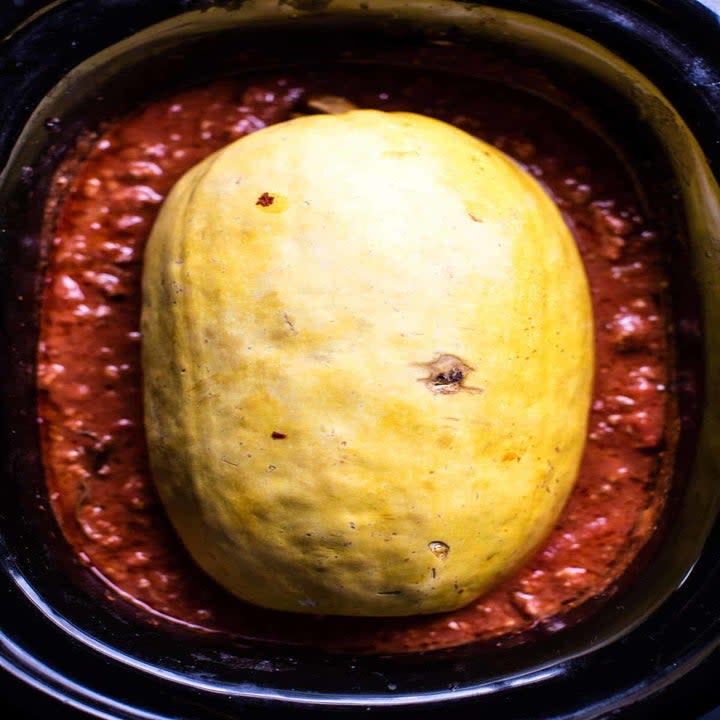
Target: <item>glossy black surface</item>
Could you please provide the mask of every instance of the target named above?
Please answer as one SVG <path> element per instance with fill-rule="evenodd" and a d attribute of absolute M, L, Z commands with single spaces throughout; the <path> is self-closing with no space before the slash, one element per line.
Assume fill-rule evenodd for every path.
<path fill-rule="evenodd" d="M 631 614 L 653 605 L 658 582 L 650 582 L 612 601 L 599 619 L 544 642 L 541 648 L 512 648 L 490 655 L 463 650 L 446 655 L 404 658 L 332 658 L 280 649 L 232 646 L 137 623 L 130 613 L 97 601 L 101 589 L 74 560 L 61 540 L 45 502 L 37 444 L 33 380 L 39 264 L 43 253 L 37 239 L 47 181 L 64 147 L 86 123 L 92 125 L 163 78 L 138 71 L 122 73 L 102 87 L 86 83 L 56 102 L 62 123 L 36 127 L 24 150 L 29 163 L 13 162 L 0 203 L 0 417 L 3 445 L 0 508 L 2 571 L 0 579 L 0 666 L 33 687 L 114 718 L 227 718 L 241 711 L 291 709 L 294 715 L 338 714 L 338 705 L 346 706 L 345 713 L 364 714 L 366 705 L 385 705 L 384 714 L 419 717 L 433 711 L 397 705 L 433 699 L 451 703 L 454 714 L 475 707 L 491 718 L 593 718 L 615 713 L 657 691 L 668 701 L 668 688 L 709 655 L 720 641 L 720 528 L 716 525 L 700 557 L 682 585 L 642 625 L 607 646 L 572 659 Z M 538 2 L 493 2 L 497 6 L 529 11 L 584 33 L 619 53 L 654 80 L 681 112 L 696 135 L 717 175 L 720 167 L 720 69 L 714 65 L 720 29 L 717 17 L 698 3 L 550 1 Z M 158 0 L 66 0 L 39 16 L 0 45 L 0 89 L 4 116 L 0 128 L 0 160 L 2 164 L 36 104 L 63 74 L 93 53 L 156 22 L 181 12 L 220 3 Z M 719 478 L 712 463 L 703 477 L 708 487 Z M 294 6 L 318 8 L 328 3 L 295 1 Z M 648 570 L 661 579 L 665 570 L 658 561 Z M 693 713 L 686 699 L 675 700 L 677 707 Z M 687 337 L 685 354 L 700 352 Z M 689 460 L 694 440 L 690 433 L 684 460 Z M 708 287 L 704 302 L 720 303 Z M 49 704 L 42 713 L 61 718 Z M 688 258 L 676 247 L 678 265 Z M 717 493 L 710 488 L 707 502 L 715 502 Z M 658 707 L 648 702 L 636 714 Z M 449 36 L 459 38 L 458 29 L 448 28 Z M 13 695 L 23 692 L 9 680 Z M 184 49 L 173 62 L 184 63 Z M 700 506 L 704 498 L 688 498 Z"/>

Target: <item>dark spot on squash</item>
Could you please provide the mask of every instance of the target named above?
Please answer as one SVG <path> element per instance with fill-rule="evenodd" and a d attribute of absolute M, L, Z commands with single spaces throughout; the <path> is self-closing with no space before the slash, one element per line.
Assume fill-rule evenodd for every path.
<path fill-rule="evenodd" d="M 456 367 L 447 372 L 439 372 L 432 380 L 434 385 L 447 385 L 461 382 L 464 378 L 464 374 L 461 368 Z"/>
<path fill-rule="evenodd" d="M 419 379 L 433 392 L 443 394 L 452 394 L 462 390 L 472 393 L 482 393 L 482 388 L 465 386 L 464 382 L 468 376 L 474 369 L 457 356 L 449 354 L 441 354 L 433 362 L 419 364 L 429 372 L 427 376 Z"/>
<path fill-rule="evenodd" d="M 273 204 L 275 198 L 267 192 L 263 192 L 259 197 L 256 202 L 256 206 L 267 207 Z"/>

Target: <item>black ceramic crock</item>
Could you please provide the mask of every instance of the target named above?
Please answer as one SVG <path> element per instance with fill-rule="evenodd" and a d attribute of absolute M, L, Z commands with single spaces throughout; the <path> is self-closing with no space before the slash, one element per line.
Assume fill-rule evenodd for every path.
<path fill-rule="evenodd" d="M 717 6 L 690 0 L 497 0 L 492 4 L 438 0 L 228 0 L 56 0 L 13 29 L 0 44 L 0 167 L 0 437 L 2 441 L 0 500 L 0 668 L 30 689 L 43 714 L 56 719 L 72 709 L 97 717 L 155 720 L 175 718 L 218 719 L 282 711 L 297 716 L 374 714 L 412 716 L 469 711 L 494 720 L 529 718 L 600 718 L 637 705 L 691 671 L 720 644 L 720 524 L 716 521 L 720 488 L 720 118 L 720 24 Z M 289 37 L 328 52 L 361 43 L 494 43 L 532 53 L 559 68 L 571 68 L 590 100 L 602 101 L 607 122 L 638 137 L 637 153 L 650 153 L 676 198 L 677 237 L 667 248 L 676 309 L 685 319 L 677 326 L 678 394 L 683 424 L 668 525 L 631 581 L 583 623 L 523 646 L 389 657 L 326 656 L 316 652 L 229 642 L 162 626 L 149 627 L 120 603 L 106 600 L 99 582 L 73 559 L 48 509 L 39 450 L 34 381 L 40 275 L 45 250 L 40 240 L 43 204 L 53 169 L 79 132 L 134 106 L 178 76 L 190 81 L 212 70 L 207 47 L 250 49 Z"/>

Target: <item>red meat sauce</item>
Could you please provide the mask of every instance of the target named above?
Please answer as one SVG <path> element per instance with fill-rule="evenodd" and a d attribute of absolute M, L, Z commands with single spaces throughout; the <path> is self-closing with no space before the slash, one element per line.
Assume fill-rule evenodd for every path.
<path fill-rule="evenodd" d="M 672 370 L 669 357 L 665 278 L 657 233 L 647 223 L 629 171 L 602 138 L 564 110 L 535 95 L 494 84 L 407 69 L 354 69 L 351 75 L 337 68 L 222 80 L 162 98 L 106 126 L 96 137 L 84 140 L 55 180 L 57 204 L 48 228 L 52 244 L 46 276 L 39 357 L 40 408 L 49 495 L 60 526 L 81 560 L 107 582 L 109 599 L 121 597 L 144 608 L 143 618 L 156 624 L 170 620 L 208 632 L 222 632 L 245 638 L 354 651 L 398 652 L 439 648 L 475 641 L 505 641 L 534 628 L 555 631 L 566 625 L 569 611 L 611 591 L 658 526 L 667 491 L 666 472 L 670 400 L 666 389 Z M 532 559 L 488 595 L 450 614 L 387 619 L 308 617 L 269 611 L 243 603 L 220 588 L 195 566 L 167 521 L 154 490 L 148 467 L 143 427 L 139 323 L 143 248 L 164 197 L 182 174 L 213 151 L 253 131 L 309 110 L 309 100 L 322 94 L 340 94 L 360 107 L 414 111 L 436 116 L 490 142 L 517 159 L 544 184 L 564 213 L 582 254 L 592 290 L 596 335 L 596 378 L 585 454 L 575 489 L 554 531 Z"/>

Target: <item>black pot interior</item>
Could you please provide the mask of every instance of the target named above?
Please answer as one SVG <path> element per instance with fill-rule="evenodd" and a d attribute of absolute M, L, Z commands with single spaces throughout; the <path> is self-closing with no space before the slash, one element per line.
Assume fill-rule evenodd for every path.
<path fill-rule="evenodd" d="M 3 210 L 0 254 L 3 348 L 0 352 L 5 460 L 0 511 L 7 607 L 2 624 L 6 635 L 5 651 L 17 664 L 28 663 L 11 647 L 21 647 L 42 666 L 59 670 L 111 697 L 117 695 L 118 678 L 127 679 L 121 693 L 147 705 L 145 678 L 153 676 L 187 708 L 205 691 L 205 713 L 236 697 L 363 705 L 410 703 L 451 697 L 521 695 L 525 686 L 565 682 L 593 663 L 608 674 L 588 680 L 598 697 L 617 692 L 633 671 L 620 678 L 611 658 L 623 642 L 628 663 L 654 652 L 663 668 L 689 652 L 688 640 L 673 623 L 703 593 L 715 566 L 707 554 L 719 541 L 711 532 L 718 506 L 718 356 L 720 194 L 696 140 L 659 92 L 615 57 L 577 35 L 522 15 L 451 3 L 289 3 L 243 5 L 184 13 L 136 34 L 124 31 L 129 38 L 78 66 L 42 102 L 29 119 L 10 156 L 0 183 Z M 676 324 L 678 414 L 682 427 L 666 530 L 632 572 L 632 581 L 584 622 L 517 647 L 465 647 L 441 653 L 388 657 L 329 656 L 299 648 L 255 645 L 186 631 L 164 621 L 151 626 L 75 560 L 48 508 L 39 448 L 34 375 L 42 269 L 47 249 L 41 241 L 43 207 L 53 171 L 77 136 L 173 87 L 194 84 L 222 73 L 306 63 L 342 62 L 345 49 L 354 48 L 357 57 L 371 63 L 378 47 L 430 45 L 439 41 L 481 46 L 491 42 L 508 54 L 520 51 L 575 96 L 589 103 L 608 138 L 622 149 L 640 184 L 661 180 L 664 196 L 675 198 L 667 207 L 653 209 L 669 231 L 667 251 Z M 654 650 L 652 629 L 671 638 L 662 656 Z M 3 137 L 7 153 L 14 139 L 8 130 Z M 49 78 L 32 77 L 34 91 Z M 708 627 L 694 638 L 709 642 Z"/>

